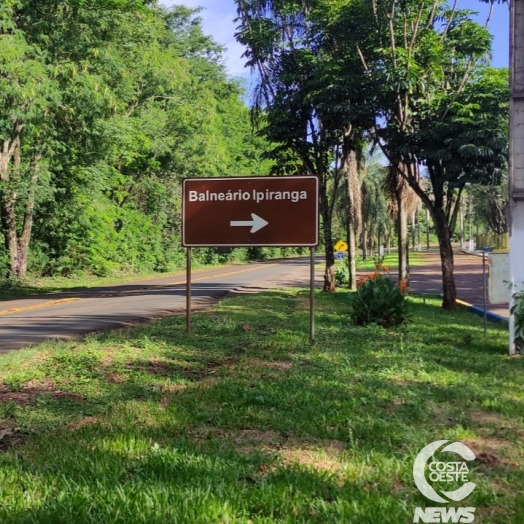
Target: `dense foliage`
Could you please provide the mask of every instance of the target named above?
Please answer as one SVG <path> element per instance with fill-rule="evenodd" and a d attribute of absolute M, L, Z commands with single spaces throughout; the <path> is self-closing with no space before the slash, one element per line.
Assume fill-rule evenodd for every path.
<path fill-rule="evenodd" d="M 343 179 L 349 266 L 350 287 L 354 288 L 355 252 L 359 231 L 364 254 L 368 237 L 388 237 L 388 209 L 396 219 L 399 254 L 399 279 L 409 284 L 408 254 L 409 216 L 415 216 L 422 203 L 431 216 L 438 239 L 443 276 L 443 307 L 450 310 L 456 307 L 452 242 L 464 193 L 473 184 L 498 186 L 507 168 L 508 142 L 508 71 L 489 67 L 491 39 L 488 27 L 475 21 L 471 10 L 463 9 L 458 1 L 385 0 L 380 2 L 365 0 L 237 0 L 239 19 L 238 40 L 245 45 L 247 62 L 259 74 L 257 109 L 267 115 L 264 133 L 276 144 L 275 155 L 279 166 L 286 166 L 294 158 L 303 170 L 316 174 L 321 181 L 320 201 L 326 247 L 325 289 L 333 290 L 335 280 L 333 251 L 329 247 L 332 236 L 331 226 Z M 367 140 L 382 151 L 388 170 L 386 187 L 391 199 L 387 207 L 381 192 L 380 176 L 368 178 L 363 160 L 364 144 Z"/>
<path fill-rule="evenodd" d="M 102 274 L 114 269 L 143 270 L 165 270 L 180 259 L 180 182 L 183 177 L 266 174 L 271 162 L 260 159 L 266 145 L 252 129 L 242 87 L 237 81 L 228 79 L 221 58 L 222 49 L 203 33 L 195 10 L 179 6 L 167 10 L 151 2 L 128 0 L 55 0 L 8 0 L 0 5 L 0 200 L 1 228 L 5 241 L 0 249 L 1 272 L 22 278 L 27 269 L 40 274 L 68 274 L 82 270 Z M 222 255 L 205 250 L 199 255 L 212 262 Z"/>
<path fill-rule="evenodd" d="M 405 295 L 402 289 L 402 282 L 400 287 L 387 275 L 381 273 L 377 273 L 361 280 L 356 291 L 348 296 L 352 307 L 351 314 L 352 321 L 357 325 L 363 326 L 371 324 L 376 324 L 386 328 L 397 326 L 403 323 L 407 320 L 407 304 Z"/>

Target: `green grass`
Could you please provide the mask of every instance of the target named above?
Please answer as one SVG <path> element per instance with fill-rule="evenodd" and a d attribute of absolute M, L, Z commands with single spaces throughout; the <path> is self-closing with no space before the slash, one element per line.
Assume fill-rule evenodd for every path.
<path fill-rule="evenodd" d="M 363 260 L 360 254 L 357 259 L 357 271 L 376 271 L 375 260 L 374 256 L 368 256 L 366 260 Z M 409 259 L 410 257 L 410 266 L 423 266 L 429 263 L 428 259 L 424 256 L 424 252 L 410 252 Z M 392 253 L 384 256 L 383 264 L 390 266 L 390 271 L 398 268 L 398 253 Z M 347 259 L 340 260 L 336 259 L 335 263 L 337 267 L 343 266 L 347 266 Z M 325 269 L 325 262 L 315 264 L 318 269 Z"/>
<path fill-rule="evenodd" d="M 498 524 L 524 522 L 524 418 L 524 359 L 506 357 L 507 331 L 494 324 L 484 337 L 481 320 L 464 311 L 442 313 L 437 301 L 412 298 L 411 324 L 390 332 L 377 327 L 359 328 L 349 325 L 346 293 L 317 294 L 317 342 L 312 348 L 308 342 L 307 291 L 291 290 L 234 298 L 194 317 L 194 336 L 184 334 L 184 317 L 165 318 L 133 328 L 88 337 L 83 341 L 53 343 L 0 356 L 0 436 L 0 520 L 1 524 L 120 523 L 332 523 L 367 524 L 412 522 L 415 506 L 431 505 L 417 491 L 412 478 L 413 460 L 420 449 L 436 439 L 462 440 L 478 455 L 470 478 L 478 487 L 464 503 L 477 508 L 475 522 Z"/>
<path fill-rule="evenodd" d="M 409 261 L 411 266 L 420 266 L 428 264 L 428 262 L 424 255 L 418 252 L 409 252 Z M 368 257 L 365 261 L 360 257 L 358 260 L 357 269 L 363 271 L 373 271 L 376 269 L 375 265 L 375 261 L 373 257 Z M 398 253 L 393 253 L 385 256 L 384 257 L 383 265 L 389 265 L 391 269 L 398 268 Z"/>

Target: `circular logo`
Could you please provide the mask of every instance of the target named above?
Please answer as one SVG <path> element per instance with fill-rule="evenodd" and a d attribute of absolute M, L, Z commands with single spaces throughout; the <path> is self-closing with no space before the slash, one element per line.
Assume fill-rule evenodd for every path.
<path fill-rule="evenodd" d="M 426 478 L 426 465 L 435 452 L 445 444 L 449 442 L 448 440 L 440 440 L 434 442 L 423 448 L 417 456 L 413 468 L 413 475 L 415 483 L 420 492 L 427 498 L 435 502 L 448 503 L 452 500 L 457 502 L 462 500 L 470 495 L 477 485 L 467 480 L 469 470 L 465 462 L 444 462 L 434 461 L 429 464 L 429 476 L 431 481 L 451 482 L 460 481 L 465 483 L 460 488 L 453 491 L 441 491 L 450 501 L 442 497 L 428 482 Z M 459 455 L 463 460 L 470 461 L 475 460 L 475 454 L 465 445 L 459 442 L 454 442 L 442 448 L 441 452 L 453 452 Z"/>

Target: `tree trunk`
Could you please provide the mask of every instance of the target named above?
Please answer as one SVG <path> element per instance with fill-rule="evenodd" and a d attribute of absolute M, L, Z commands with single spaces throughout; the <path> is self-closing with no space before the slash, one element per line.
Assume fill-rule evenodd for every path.
<path fill-rule="evenodd" d="M 16 135 L 13 140 L 4 139 L 0 159 L 0 179 L 4 184 L 0 197 L 0 216 L 4 232 L 4 236 L 5 248 L 8 254 L 9 260 L 9 271 L 8 276 L 16 278 L 19 276 L 19 251 L 16 218 L 16 208 L 17 194 L 13 189 L 9 187 L 12 176 L 19 176 L 21 163 L 20 138 Z"/>
<path fill-rule="evenodd" d="M 362 225 L 361 243 L 362 245 L 362 253 L 363 261 L 367 259 L 368 252 L 367 245 L 367 230 L 365 222 L 363 220 Z"/>
<path fill-rule="evenodd" d="M 348 286 L 350 290 L 356 290 L 357 274 L 357 268 L 356 259 L 357 255 L 356 242 L 356 235 L 354 229 L 354 225 L 352 220 L 348 218 L 347 221 L 347 232 L 348 254 L 348 271 L 349 279 Z"/>
<path fill-rule="evenodd" d="M 465 247 L 465 243 L 464 224 L 464 211 L 463 206 L 461 201 L 460 203 L 460 207 L 459 214 L 460 212 L 459 218 L 460 238 L 460 245 L 462 249 Z"/>
<path fill-rule="evenodd" d="M 416 249 L 419 253 L 421 250 L 421 232 L 420 217 L 418 213 L 417 214 L 416 232 L 417 236 L 417 249 Z"/>
<path fill-rule="evenodd" d="M 406 203 L 402 197 L 402 193 L 397 191 L 398 221 L 397 219 L 398 237 L 399 278 L 399 282 L 404 281 L 406 284 L 406 289 L 409 289 L 409 246 L 408 223 L 408 215 Z"/>
<path fill-rule="evenodd" d="M 416 241 L 416 213 L 415 209 L 412 213 L 411 222 L 411 240 L 412 245 L 411 247 L 412 251 L 415 251 Z"/>
<path fill-rule="evenodd" d="M 355 197 L 354 191 L 358 186 L 358 165 L 355 151 L 348 151 L 344 160 L 344 172 L 346 196 L 347 205 L 346 212 L 347 241 L 348 245 L 348 259 L 349 287 L 352 291 L 356 289 L 357 275 L 356 259 L 357 255 L 357 241 L 356 239 L 357 233 Z"/>
<path fill-rule="evenodd" d="M 435 210 L 434 215 L 434 222 L 439 241 L 439 247 L 441 260 L 443 291 L 443 309 L 448 310 L 454 310 L 456 307 L 456 288 L 454 276 L 454 257 L 451 240 L 451 232 L 448 225 L 444 210 Z"/>
<path fill-rule="evenodd" d="M 335 261 L 333 240 L 332 233 L 332 218 L 331 213 L 325 180 L 319 177 L 320 206 L 323 223 L 324 238 L 326 263 L 324 277 L 323 292 L 334 292 L 336 288 L 335 275 Z"/>
<path fill-rule="evenodd" d="M 430 250 L 430 225 L 430 213 L 429 208 L 426 207 L 426 238 L 427 250 Z"/>
<path fill-rule="evenodd" d="M 18 240 L 16 226 L 15 203 L 16 205 L 16 194 L 8 190 L 2 195 L 2 199 L 0 205 L 0 211 L 4 233 L 4 238 L 5 248 L 8 254 L 9 260 L 9 276 L 13 278 L 17 278 L 18 260 Z"/>
<path fill-rule="evenodd" d="M 31 180 L 31 185 L 29 189 L 26 206 L 22 231 L 19 241 L 18 250 L 18 260 L 17 277 L 21 279 L 25 279 L 27 272 L 27 266 L 30 242 L 33 224 L 33 219 L 35 199 L 35 192 L 38 179 L 40 157 L 35 159 L 34 169 L 34 173 Z"/>
<path fill-rule="evenodd" d="M 470 191 L 469 198 L 469 250 L 473 252 L 475 248 L 474 244 L 473 219 L 473 196 L 471 192 Z"/>

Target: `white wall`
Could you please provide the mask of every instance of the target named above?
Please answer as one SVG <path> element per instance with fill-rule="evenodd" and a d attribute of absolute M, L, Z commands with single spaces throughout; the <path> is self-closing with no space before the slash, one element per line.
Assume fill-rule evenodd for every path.
<path fill-rule="evenodd" d="M 508 303 L 510 299 L 510 294 L 509 283 L 510 279 L 509 264 L 509 253 L 490 253 L 489 258 L 489 271 L 488 290 L 489 302 L 493 304 L 502 303 Z"/>

